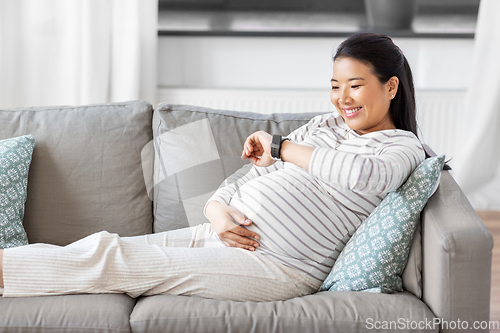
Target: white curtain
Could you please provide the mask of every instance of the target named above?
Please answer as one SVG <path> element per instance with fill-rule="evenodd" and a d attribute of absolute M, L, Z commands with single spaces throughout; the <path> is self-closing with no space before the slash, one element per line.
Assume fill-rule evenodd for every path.
<path fill-rule="evenodd" d="M 155 103 L 156 95 L 156 68 L 158 0 L 0 0 L 0 107 L 12 107 L 54 105 L 79 105 L 93 103 L 115 102 L 140 99 Z"/>
<path fill-rule="evenodd" d="M 463 148 L 452 162 L 455 167 L 453 174 L 454 177 L 477 209 L 500 209 L 500 177 L 495 178 L 498 174 L 500 163 L 500 23 L 497 16 L 500 12 L 500 0 L 481 0 L 475 37 L 474 56 L 472 67 L 472 76 L 467 95 L 466 107 L 468 111 L 468 119 L 464 120 L 464 133 Z"/>

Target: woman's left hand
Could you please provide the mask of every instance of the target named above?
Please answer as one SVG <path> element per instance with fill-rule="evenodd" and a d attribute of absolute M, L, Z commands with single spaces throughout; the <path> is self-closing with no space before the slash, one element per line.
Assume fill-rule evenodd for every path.
<path fill-rule="evenodd" d="M 275 160 L 271 156 L 271 148 L 272 136 L 264 131 L 259 131 L 250 135 L 246 140 L 243 147 L 242 159 L 249 159 L 253 164 L 257 166 L 264 167 L 269 166 L 275 163 Z"/>

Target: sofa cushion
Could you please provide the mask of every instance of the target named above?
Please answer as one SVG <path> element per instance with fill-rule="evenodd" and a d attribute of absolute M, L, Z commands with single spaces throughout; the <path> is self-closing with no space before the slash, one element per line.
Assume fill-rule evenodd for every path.
<path fill-rule="evenodd" d="M 153 123 L 154 144 L 150 148 L 155 151 L 155 174 L 151 176 L 148 190 L 154 202 L 154 232 L 158 232 L 196 225 L 208 222 L 202 213 L 206 202 L 225 179 L 245 164 L 250 162 L 241 160 L 241 154 L 244 141 L 248 135 L 258 130 L 263 130 L 270 133 L 286 135 L 306 123 L 318 113 L 283 114 L 262 114 L 219 110 L 185 105 L 160 104 L 154 112 Z"/>
<path fill-rule="evenodd" d="M 99 295 L 74 295 L 18 298 L 0 298 L 0 331 L 5 332 L 105 332 L 123 333 L 130 332 L 129 318 L 136 300 L 122 294 L 103 294 Z"/>
<path fill-rule="evenodd" d="M 384 325 L 400 328 L 396 332 L 439 332 L 439 326 L 431 326 L 434 316 L 425 304 L 413 295 L 407 292 L 395 294 L 377 294 L 357 292 L 339 292 L 325 291 L 312 295 L 276 302 L 239 302 L 225 301 L 189 296 L 158 295 L 139 299 L 131 315 L 130 323 L 133 332 L 183 332 L 288 332 L 372 332 Z"/>
<path fill-rule="evenodd" d="M 444 164 L 444 156 L 427 158 L 417 167 L 402 186 L 394 192 L 389 193 L 357 230 L 346 245 L 320 289 L 342 291 L 350 290 L 359 291 L 364 290 L 368 291 L 389 292 L 403 291 L 403 286 L 401 276 L 406 265 L 416 226 L 420 218 L 420 213 L 436 187 Z"/>
<path fill-rule="evenodd" d="M 24 224 L 30 243 L 41 242 L 64 245 L 98 231 L 105 230 L 125 236 L 144 234 L 152 230 L 152 204 L 147 195 L 141 165 L 141 150 L 152 138 L 152 106 L 145 102 L 127 102 L 121 103 L 83 106 L 79 107 L 46 107 L 0 110 L 0 139 L 8 138 L 32 133 L 37 143 L 33 153 L 24 220 Z"/>
<path fill-rule="evenodd" d="M 28 240 L 23 225 L 23 220 L 25 208 L 25 203 L 27 195 L 27 187 L 29 167 L 31 163 L 35 140 L 32 135 L 26 135 L 20 137 L 12 138 L 0 141 L 0 249 L 24 245 L 28 244 Z"/>

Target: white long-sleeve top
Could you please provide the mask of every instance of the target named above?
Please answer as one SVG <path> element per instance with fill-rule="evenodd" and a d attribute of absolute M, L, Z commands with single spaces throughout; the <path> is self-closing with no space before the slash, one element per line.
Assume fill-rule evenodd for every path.
<path fill-rule="evenodd" d="M 350 129 L 338 113 L 315 116 L 310 122 L 291 133 L 287 138 L 296 143 L 317 148 L 313 152 L 308 171 L 287 162 L 278 162 L 268 167 L 258 167 L 248 164 L 227 179 L 219 188 L 209 201 L 215 200 L 232 206 L 254 222 L 247 228 L 261 235 L 259 251 L 319 281 L 323 281 L 326 277 L 347 240 L 389 192 L 396 190 L 425 158 L 425 153 L 418 138 L 411 132 L 396 129 L 373 132 L 361 135 Z"/>

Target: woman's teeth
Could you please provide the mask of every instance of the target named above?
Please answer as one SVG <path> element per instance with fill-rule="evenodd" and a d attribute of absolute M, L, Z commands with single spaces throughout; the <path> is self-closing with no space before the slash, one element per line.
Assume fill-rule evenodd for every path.
<path fill-rule="evenodd" d="M 360 110 L 362 108 L 360 107 L 356 108 L 347 110 L 349 109 L 346 109 L 345 112 L 347 114 L 352 114 Z"/>

